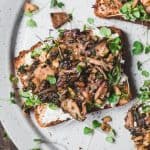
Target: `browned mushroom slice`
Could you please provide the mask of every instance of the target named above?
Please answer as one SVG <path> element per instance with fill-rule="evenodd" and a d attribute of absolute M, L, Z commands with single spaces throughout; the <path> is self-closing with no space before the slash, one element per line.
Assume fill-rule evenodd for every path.
<path fill-rule="evenodd" d="M 98 56 L 103 57 L 107 55 L 109 51 L 108 46 L 107 48 L 107 43 L 108 42 L 104 41 L 100 43 L 95 47 L 96 52 Z"/>
<path fill-rule="evenodd" d="M 141 2 L 145 8 L 146 11 L 149 15 L 150 13 L 150 0 L 141 0 Z"/>
<path fill-rule="evenodd" d="M 27 12 L 34 12 L 40 9 L 39 8 L 37 5 L 36 5 L 29 2 L 26 2 L 24 6 L 24 11 Z"/>
<path fill-rule="evenodd" d="M 95 100 L 99 98 L 103 98 L 102 99 L 106 96 L 108 90 L 108 86 L 106 81 L 105 81 L 101 83 L 95 94 L 94 98 Z"/>
<path fill-rule="evenodd" d="M 52 21 L 52 23 L 54 28 L 58 28 L 65 24 L 67 22 L 71 20 L 70 15 L 65 12 L 54 12 L 56 13 L 52 13 L 50 14 Z"/>
<path fill-rule="evenodd" d="M 118 15 L 121 7 L 122 7 L 122 4 L 120 0 L 96 0 L 96 5 L 94 6 L 95 10 L 95 14 L 98 16 L 103 17 L 109 17 Z"/>
<path fill-rule="evenodd" d="M 65 99 L 67 100 L 63 100 L 61 103 L 61 108 L 65 111 L 69 113 L 70 113 L 70 115 L 74 118 L 78 120 L 84 120 L 85 118 L 85 113 L 86 115 L 85 109 L 85 105 L 82 105 L 82 108 L 79 108 L 79 107 L 75 101 L 71 99 Z"/>
<path fill-rule="evenodd" d="M 135 127 L 134 126 L 134 117 L 132 111 L 129 111 L 127 114 L 126 118 L 125 119 L 125 127 L 130 129 L 131 128 Z"/>

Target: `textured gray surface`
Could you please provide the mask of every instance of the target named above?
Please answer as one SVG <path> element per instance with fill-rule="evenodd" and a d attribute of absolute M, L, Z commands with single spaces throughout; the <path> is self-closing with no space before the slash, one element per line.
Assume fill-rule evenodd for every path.
<path fill-rule="evenodd" d="M 10 139 L 9 138 L 7 134 L 1 124 L 0 122 L 0 150 L 17 150 L 17 149 Z"/>

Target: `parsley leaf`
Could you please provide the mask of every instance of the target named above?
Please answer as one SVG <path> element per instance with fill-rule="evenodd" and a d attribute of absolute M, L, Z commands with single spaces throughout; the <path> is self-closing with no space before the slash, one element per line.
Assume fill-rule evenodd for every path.
<path fill-rule="evenodd" d="M 81 73 L 83 69 L 82 66 L 78 65 L 77 64 L 76 70 L 77 68 L 77 72 Z"/>
<path fill-rule="evenodd" d="M 144 49 L 144 48 L 143 44 L 139 41 L 135 41 L 133 44 L 133 47 L 132 52 L 134 55 L 138 55 L 142 53 Z"/>
<path fill-rule="evenodd" d="M 57 110 L 58 108 L 58 106 L 57 105 L 53 103 L 49 103 L 49 108 L 53 110 Z"/>
<path fill-rule="evenodd" d="M 149 77 L 150 75 L 150 73 L 148 71 L 144 70 L 140 73 L 145 77 Z"/>
<path fill-rule="evenodd" d="M 116 140 L 112 137 L 107 136 L 105 139 L 106 141 L 110 143 L 114 143 L 115 141 Z"/>
<path fill-rule="evenodd" d="M 50 7 L 52 8 L 56 7 L 60 8 L 64 7 L 64 3 L 62 2 L 58 2 L 58 0 L 51 0 Z"/>
<path fill-rule="evenodd" d="M 56 77 L 51 75 L 48 75 L 47 77 L 47 81 L 51 84 L 53 85 L 56 84 Z"/>
<path fill-rule="evenodd" d="M 150 45 L 147 45 L 145 48 L 145 54 L 146 54 L 150 53 Z"/>
<path fill-rule="evenodd" d="M 91 17 L 87 18 L 87 22 L 90 24 L 94 24 L 94 18 L 89 18 Z"/>
<path fill-rule="evenodd" d="M 116 38 L 109 40 L 108 45 L 108 46 L 110 50 L 113 54 L 117 52 L 115 51 L 119 51 L 122 47 L 121 45 L 121 41 L 120 37 L 116 37 Z"/>
<path fill-rule="evenodd" d="M 142 70 L 142 63 L 139 61 L 137 61 L 137 66 L 138 70 Z"/>
<path fill-rule="evenodd" d="M 33 15 L 33 13 L 28 11 L 24 12 L 24 15 L 30 17 L 34 16 Z"/>
<path fill-rule="evenodd" d="M 99 31 L 100 31 L 101 35 L 108 38 L 111 34 L 111 30 L 107 27 L 101 27 Z"/>
<path fill-rule="evenodd" d="M 27 26 L 32 28 L 37 27 L 37 25 L 36 21 L 31 18 L 27 20 L 26 24 Z"/>
<path fill-rule="evenodd" d="M 85 135 L 90 134 L 91 134 L 95 131 L 94 130 L 88 127 L 85 127 L 83 131 Z"/>
<path fill-rule="evenodd" d="M 37 57 L 41 55 L 42 51 L 41 49 L 34 49 L 31 53 L 31 58 L 33 58 Z"/>
<path fill-rule="evenodd" d="M 107 98 L 107 99 L 110 104 L 116 104 L 118 101 L 120 97 L 118 95 L 114 94 L 113 94 L 111 95 Z"/>
<path fill-rule="evenodd" d="M 97 128 L 101 126 L 101 123 L 97 120 L 93 120 L 92 124 L 93 126 L 93 128 Z"/>
<path fill-rule="evenodd" d="M 21 97 L 23 97 L 25 101 L 24 100 L 24 105 L 25 109 L 31 108 L 36 106 L 40 104 L 41 104 L 41 100 L 39 99 L 37 95 L 32 94 L 31 91 L 25 91 L 27 92 L 23 91 L 19 91 L 21 92 L 19 93 Z"/>
<path fill-rule="evenodd" d="M 111 129 L 106 138 L 106 141 L 110 143 L 114 143 L 115 141 L 116 133 L 114 129 Z"/>

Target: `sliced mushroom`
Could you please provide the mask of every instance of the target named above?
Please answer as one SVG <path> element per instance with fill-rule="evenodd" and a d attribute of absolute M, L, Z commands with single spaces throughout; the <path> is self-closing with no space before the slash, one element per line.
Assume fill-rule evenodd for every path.
<path fill-rule="evenodd" d="M 106 95 L 108 90 L 108 86 L 106 81 L 103 81 L 100 85 L 95 94 L 94 98 L 95 100 L 99 98 L 99 97 L 103 99 Z"/>
<path fill-rule="evenodd" d="M 50 14 L 52 21 L 52 23 L 54 28 L 58 28 L 65 24 L 66 22 L 70 21 L 71 17 L 70 19 L 70 15 L 65 12 L 54 12 L 56 13 L 52 13 Z"/>
<path fill-rule="evenodd" d="M 39 7 L 36 5 L 29 2 L 25 2 L 24 9 L 25 12 L 31 12 L 31 13 L 35 11 L 39 10 Z"/>
<path fill-rule="evenodd" d="M 106 41 L 102 41 L 104 42 L 99 43 L 95 48 L 97 55 L 98 56 L 104 57 L 105 56 L 108 54 L 109 50 L 107 46 L 107 42 Z"/>
<path fill-rule="evenodd" d="M 65 99 L 67 100 L 63 100 L 61 103 L 61 108 L 65 111 L 69 113 L 70 113 L 71 116 L 77 120 L 84 120 L 85 118 L 85 109 L 84 105 L 84 103 L 82 107 L 84 108 L 83 110 L 79 110 L 83 108 L 79 108 L 79 107 L 75 101 L 71 99 Z"/>
<path fill-rule="evenodd" d="M 125 119 L 125 126 L 128 130 L 129 129 L 134 127 L 134 117 L 132 111 L 129 111 L 127 114 L 126 118 Z"/>

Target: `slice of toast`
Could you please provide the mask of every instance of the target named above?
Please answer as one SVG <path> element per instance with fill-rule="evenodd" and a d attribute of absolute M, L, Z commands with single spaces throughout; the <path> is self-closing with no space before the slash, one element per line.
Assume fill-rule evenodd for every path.
<path fill-rule="evenodd" d="M 38 106 L 34 109 L 34 114 L 37 121 L 41 128 L 42 127 L 46 127 L 55 125 L 63 122 L 68 120 L 72 118 L 69 114 L 63 112 L 61 108 L 53 109 L 49 108 L 49 105 L 47 103 L 43 103 L 45 104 L 42 104 Z"/>
<path fill-rule="evenodd" d="M 56 29 L 60 27 L 66 23 L 70 21 L 71 21 L 71 16 L 65 12 L 54 12 L 50 14 L 52 22 L 54 28 L 56 28 Z"/>
<path fill-rule="evenodd" d="M 29 90 L 41 100 L 39 107 L 36 102 L 32 103 L 32 97 L 29 101 L 30 109 L 34 109 L 37 122 L 44 127 L 57 124 L 65 120 L 56 117 L 49 121 L 43 124 L 42 119 L 47 109 L 47 103 L 53 103 L 59 107 L 59 111 L 61 115 L 62 113 L 61 109 L 65 112 L 70 114 L 74 119 L 82 121 L 86 118 L 86 114 L 90 112 L 112 107 L 124 105 L 130 101 L 131 97 L 130 86 L 128 82 L 128 78 L 124 71 L 123 56 L 124 51 L 123 48 L 123 32 L 119 29 L 112 27 L 95 27 L 95 28 L 82 31 L 78 29 L 69 30 L 65 30 L 58 38 L 41 42 L 39 42 L 29 50 L 20 52 L 18 57 L 15 58 L 14 63 L 17 75 L 21 81 L 24 92 Z M 99 31 L 107 31 L 108 35 L 105 35 Z M 53 110 L 52 113 L 56 113 Z"/>
<path fill-rule="evenodd" d="M 94 6 L 94 11 L 95 15 L 102 18 L 106 18 L 110 19 L 111 18 L 116 19 L 133 22 L 134 23 L 145 25 L 149 27 L 150 27 L 150 3 L 148 1 L 136 0 L 132 2 L 121 1 L 117 0 L 96 0 L 96 2 Z M 137 15 L 133 13 L 131 13 L 135 11 L 133 10 L 138 10 Z M 133 9 L 132 10 L 132 11 L 129 10 Z"/>
<path fill-rule="evenodd" d="M 150 110 L 149 108 L 149 113 L 148 111 L 146 112 L 143 111 L 143 107 L 145 110 L 145 104 L 137 104 L 133 106 L 131 106 L 133 107 L 129 110 L 125 119 L 125 126 L 130 132 L 132 136 L 131 138 L 134 142 L 135 146 L 136 146 L 137 150 L 149 150 L 150 146 Z M 150 105 L 148 105 L 147 104 L 147 108 L 150 107 Z M 150 100 L 149 103 L 150 104 Z"/>

